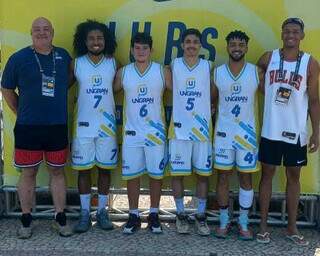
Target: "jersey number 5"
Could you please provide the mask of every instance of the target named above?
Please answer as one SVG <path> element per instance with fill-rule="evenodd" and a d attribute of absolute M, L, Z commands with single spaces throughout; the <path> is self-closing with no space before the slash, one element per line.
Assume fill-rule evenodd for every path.
<path fill-rule="evenodd" d="M 188 98 L 187 100 L 187 104 L 186 109 L 187 111 L 191 111 L 194 107 L 194 104 L 195 98 Z"/>

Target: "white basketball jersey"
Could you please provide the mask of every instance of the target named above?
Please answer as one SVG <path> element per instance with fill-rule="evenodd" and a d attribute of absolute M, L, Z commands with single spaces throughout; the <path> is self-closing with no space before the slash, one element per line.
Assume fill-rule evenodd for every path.
<path fill-rule="evenodd" d="M 211 106 L 210 95 L 210 78 L 211 62 L 203 59 L 199 59 L 198 63 L 190 68 L 183 58 L 175 58 L 171 65 L 173 81 L 173 109 L 169 132 L 169 138 L 173 138 L 181 140 L 204 141 L 210 141 L 212 137 Z"/>
<path fill-rule="evenodd" d="M 130 147 L 143 146 L 152 146 L 164 144 L 166 139 L 166 130 L 164 122 L 164 112 L 162 100 L 164 88 L 163 70 L 161 65 L 152 61 L 142 75 L 134 63 L 132 63 L 124 67 L 122 73 L 122 83 L 124 91 L 124 107 L 123 118 L 124 122 L 123 129 L 123 144 Z"/>
<path fill-rule="evenodd" d="M 283 62 L 283 73 L 284 79 L 279 79 L 280 53 L 278 48 L 272 52 L 271 59 L 265 75 L 265 98 L 263 122 L 262 132 L 261 136 L 271 140 L 283 141 L 292 144 L 296 144 L 299 138 L 302 146 L 307 145 L 307 118 L 308 106 L 307 83 L 307 72 L 310 55 L 305 52 L 302 56 L 298 76 L 295 82 L 292 83 L 297 62 Z"/>
<path fill-rule="evenodd" d="M 230 70 L 228 64 L 225 64 L 215 68 L 214 75 L 214 80 L 219 92 L 219 99 L 217 123 L 216 123 L 214 140 L 216 148 L 253 150 L 257 148 L 256 124 L 255 119 L 255 97 L 259 83 L 256 66 L 249 63 L 245 63 L 240 73 L 235 77 Z"/>
<path fill-rule="evenodd" d="M 115 105 L 114 101 L 112 85 L 116 71 L 116 67 L 114 58 L 108 58 L 104 57 L 98 64 L 93 63 L 87 55 L 75 59 L 75 64 L 74 73 L 79 85 L 78 90 L 78 97 L 75 112 L 74 125 L 75 131 L 74 136 L 81 137 L 116 137 L 116 132 Z"/>

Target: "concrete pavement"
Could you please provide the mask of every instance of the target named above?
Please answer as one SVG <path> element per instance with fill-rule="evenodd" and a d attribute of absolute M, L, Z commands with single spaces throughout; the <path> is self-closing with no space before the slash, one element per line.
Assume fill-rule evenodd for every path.
<path fill-rule="evenodd" d="M 17 256 L 21 255 L 26 256 L 55 256 L 59 255 L 74 256 L 94 255 L 145 256 L 191 256 L 250 255 L 254 256 L 263 255 L 297 255 L 320 256 L 320 233 L 313 229 L 302 229 L 301 232 L 310 242 L 309 247 L 299 247 L 286 240 L 285 235 L 285 228 L 273 227 L 271 229 L 272 242 L 268 245 L 260 244 L 254 241 L 245 242 L 237 240 L 237 234 L 235 226 L 232 231 L 232 235 L 229 239 L 223 240 L 212 237 L 200 237 L 196 234 L 186 235 L 179 235 L 177 234 L 173 223 L 163 223 L 164 229 L 164 234 L 158 235 L 151 234 L 146 228 L 146 223 L 143 224 L 143 228 L 135 234 L 128 236 L 121 233 L 121 227 L 122 223 L 115 222 L 117 228 L 112 231 L 103 231 L 94 226 L 90 231 L 84 234 L 76 234 L 69 238 L 63 238 L 58 236 L 51 227 L 51 221 L 47 220 L 35 220 L 33 223 L 33 235 L 31 239 L 25 240 L 20 240 L 16 238 L 16 229 L 20 222 L 18 219 L 0 219 L 0 255 L 13 256 Z M 73 225 L 75 221 L 69 222 Z M 213 229 L 212 224 L 209 228 Z M 257 230 L 256 225 L 253 229 Z"/>

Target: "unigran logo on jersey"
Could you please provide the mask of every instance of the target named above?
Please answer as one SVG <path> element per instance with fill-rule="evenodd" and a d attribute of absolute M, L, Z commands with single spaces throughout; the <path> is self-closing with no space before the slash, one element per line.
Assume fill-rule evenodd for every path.
<path fill-rule="evenodd" d="M 196 84 L 196 82 L 195 78 L 191 77 L 193 78 L 188 78 L 186 81 L 186 88 L 187 90 L 191 90 L 195 88 Z"/>
<path fill-rule="evenodd" d="M 108 93 L 108 89 L 106 88 L 101 88 L 101 87 L 103 80 L 101 75 L 93 75 L 91 78 L 91 80 L 92 88 L 89 88 L 86 90 L 87 94 L 98 94 L 107 95 Z"/>
<path fill-rule="evenodd" d="M 138 97 L 141 97 L 146 95 L 148 91 L 148 88 L 143 84 L 144 85 L 139 85 L 138 88 Z"/>
<path fill-rule="evenodd" d="M 147 96 L 148 92 L 148 87 L 144 84 L 140 84 L 142 85 L 138 85 L 138 87 L 137 91 L 138 97 L 133 99 L 132 98 L 132 103 L 143 103 L 150 104 L 154 103 L 154 98 L 152 97 L 145 97 L 143 96 Z"/>
<path fill-rule="evenodd" d="M 92 83 L 92 84 L 94 87 L 101 86 L 102 82 L 102 78 L 101 75 L 93 75 L 91 79 Z"/>
<path fill-rule="evenodd" d="M 195 90 L 196 86 L 196 79 L 192 77 L 186 79 L 186 88 L 185 90 L 181 90 L 180 93 L 181 96 L 185 96 L 190 97 L 190 96 L 195 97 L 201 97 L 202 94 L 201 91 L 197 91 Z"/>
<path fill-rule="evenodd" d="M 225 101 L 230 102 L 239 102 L 244 103 L 248 101 L 248 97 L 246 96 L 239 96 L 239 95 L 241 92 L 242 87 L 241 86 L 239 83 L 233 83 L 230 88 L 231 96 L 227 96 L 225 97 Z"/>

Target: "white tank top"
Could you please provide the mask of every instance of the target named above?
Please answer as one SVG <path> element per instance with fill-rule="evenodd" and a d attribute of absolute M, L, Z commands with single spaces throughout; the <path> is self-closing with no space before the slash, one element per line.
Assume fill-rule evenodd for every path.
<path fill-rule="evenodd" d="M 169 131 L 169 138 L 173 138 L 181 140 L 203 141 L 211 141 L 212 135 L 211 109 L 210 92 L 210 78 L 211 62 L 200 58 L 198 63 L 192 67 L 189 67 L 183 58 L 175 58 L 171 65 L 173 81 L 173 108 L 171 121 Z"/>
<path fill-rule="evenodd" d="M 238 149 L 253 150 L 257 148 L 256 124 L 255 117 L 255 97 L 259 83 L 256 66 L 246 62 L 236 78 L 231 72 L 227 64 L 222 65 L 214 69 L 214 80 L 219 92 L 219 99 L 217 123 L 216 123 L 214 140 L 215 142 L 215 147 L 227 149 Z"/>
<path fill-rule="evenodd" d="M 296 66 L 296 62 L 290 62 L 284 61 L 283 66 L 284 76 L 283 83 L 279 78 L 279 73 L 280 59 L 279 48 L 273 51 L 265 76 L 265 99 L 262 132 L 261 136 L 271 140 L 283 141 L 292 144 L 296 144 L 299 138 L 302 146 L 307 145 L 307 118 L 308 106 L 307 83 L 307 72 L 310 55 L 305 52 L 302 56 L 297 80 L 295 85 L 290 85 Z"/>
<path fill-rule="evenodd" d="M 124 67 L 122 73 L 122 83 L 124 91 L 123 118 L 124 122 L 123 129 L 123 144 L 130 147 L 143 146 L 152 146 L 164 144 L 166 139 L 166 130 L 164 122 L 164 110 L 162 101 L 164 88 L 163 70 L 161 65 L 152 61 L 142 75 L 134 63 L 132 63 Z"/>
<path fill-rule="evenodd" d="M 75 64 L 74 73 L 78 83 L 78 97 L 75 109 L 74 128 L 74 136 L 81 137 L 116 137 L 116 132 L 115 105 L 114 101 L 112 84 L 116 71 L 116 67 L 114 58 L 108 58 L 104 57 L 98 64 L 93 63 L 87 55 L 75 59 Z"/>

